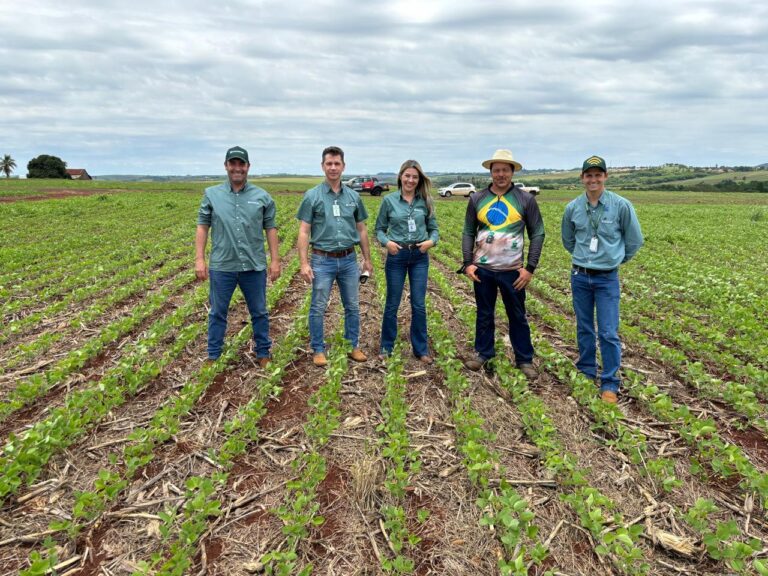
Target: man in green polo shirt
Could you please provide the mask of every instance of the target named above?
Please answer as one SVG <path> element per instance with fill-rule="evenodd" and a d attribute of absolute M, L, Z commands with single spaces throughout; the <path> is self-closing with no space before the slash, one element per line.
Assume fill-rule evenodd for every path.
<path fill-rule="evenodd" d="M 227 326 L 227 313 L 234 290 L 239 286 L 245 298 L 252 321 L 254 346 L 258 364 L 264 369 L 270 361 L 269 319 L 266 302 L 266 279 L 275 280 L 280 276 L 281 268 L 278 250 L 278 236 L 275 221 L 276 206 L 273 200 L 265 190 L 246 182 L 250 165 L 247 151 L 239 146 L 227 150 L 224 164 L 228 177 L 227 182 L 206 189 L 199 209 L 196 236 L 196 255 L 195 272 L 199 280 L 210 279 L 210 309 L 208 321 L 208 361 L 217 360 L 221 354 Z M 210 228 L 212 239 L 212 246 L 208 267 L 204 255 Z M 264 243 L 265 234 L 270 254 L 270 263 L 268 269 Z"/>
<path fill-rule="evenodd" d="M 297 247 L 300 259 L 300 274 L 308 282 L 312 282 L 312 297 L 309 318 L 310 337 L 314 364 L 318 366 L 326 366 L 324 334 L 324 317 L 334 280 L 338 284 L 345 313 L 344 337 L 353 347 L 350 358 L 359 362 L 367 361 L 367 357 L 359 348 L 360 321 L 359 316 L 359 284 L 360 272 L 357 262 L 355 246 L 359 244 L 363 257 L 363 269 L 371 273 L 372 267 L 367 230 L 365 224 L 368 215 L 359 194 L 341 182 L 341 177 L 345 167 L 343 150 L 332 145 L 323 151 L 321 166 L 326 177 L 323 183 L 305 192 L 296 217 L 300 220 Z"/>

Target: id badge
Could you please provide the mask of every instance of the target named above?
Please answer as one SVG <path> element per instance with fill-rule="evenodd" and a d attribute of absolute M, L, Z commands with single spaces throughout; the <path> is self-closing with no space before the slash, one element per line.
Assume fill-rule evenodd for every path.
<path fill-rule="evenodd" d="M 593 253 L 596 253 L 598 248 L 598 237 L 594 236 L 591 239 L 589 246 L 589 251 Z"/>
<path fill-rule="evenodd" d="M 341 213 L 340 212 L 340 208 L 338 204 L 334 204 L 332 210 L 333 208 L 333 216 L 336 217 L 340 217 Z"/>
<path fill-rule="evenodd" d="M 414 219 L 412 218 L 407 219 L 408 230 L 411 234 L 412 233 L 416 232 L 416 224 Z"/>

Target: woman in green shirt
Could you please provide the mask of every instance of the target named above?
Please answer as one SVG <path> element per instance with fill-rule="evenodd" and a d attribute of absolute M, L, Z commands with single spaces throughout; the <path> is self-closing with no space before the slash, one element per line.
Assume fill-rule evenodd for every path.
<path fill-rule="evenodd" d="M 406 276 L 409 276 L 411 297 L 411 317 L 410 337 L 414 355 L 427 365 L 434 361 L 429 354 L 427 338 L 426 307 L 425 302 L 429 264 L 428 250 L 438 242 L 438 231 L 433 202 L 430 192 L 431 183 L 416 160 L 407 160 L 401 167 L 397 179 L 398 191 L 386 196 L 382 202 L 376 223 L 376 234 L 379 241 L 387 250 L 385 273 L 387 287 L 385 308 L 382 323 L 380 357 L 383 358 L 391 354 L 397 335 L 397 312 L 401 301 Z"/>

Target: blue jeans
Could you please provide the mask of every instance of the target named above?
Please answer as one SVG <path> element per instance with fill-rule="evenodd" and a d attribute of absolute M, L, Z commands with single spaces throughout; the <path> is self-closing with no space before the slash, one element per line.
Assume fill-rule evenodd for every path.
<path fill-rule="evenodd" d="M 227 326 L 227 318 L 228 310 L 235 288 L 239 285 L 244 297 L 251 317 L 256 354 L 258 358 L 269 357 L 272 342 L 269 337 L 269 319 L 266 301 L 266 270 L 259 271 L 229 272 L 209 270 L 210 290 L 209 300 L 210 304 L 210 310 L 208 320 L 208 341 L 207 350 L 209 359 L 217 359 L 221 355 Z"/>
<path fill-rule="evenodd" d="M 495 309 L 498 291 L 500 291 L 509 322 L 509 334 L 517 366 L 532 363 L 534 352 L 525 307 L 525 290 L 517 290 L 513 286 L 519 275 L 518 270 L 506 271 L 493 271 L 478 267 L 476 273 L 481 282 L 473 282 L 477 309 L 476 320 L 475 349 L 479 356 L 486 360 L 495 357 Z"/>
<path fill-rule="evenodd" d="M 619 278 L 617 269 L 610 273 L 590 275 L 572 270 L 571 275 L 571 283 L 573 306 L 577 322 L 577 334 L 579 358 L 576 364 L 577 369 L 593 380 L 597 377 L 596 340 L 599 340 L 602 363 L 601 390 L 617 392 L 621 383 L 617 375 L 621 362 L 621 347 L 618 333 L 620 292 Z M 595 331 L 595 315 L 597 320 L 597 335 Z"/>
<path fill-rule="evenodd" d="M 334 280 L 338 283 L 344 311 L 344 337 L 354 348 L 358 347 L 360 327 L 359 304 L 359 282 L 360 274 L 355 251 L 346 256 L 337 258 L 315 254 L 311 254 L 311 266 L 314 276 L 309 317 L 310 343 L 314 353 L 324 353 L 326 348 L 324 340 L 324 317 Z"/>
<path fill-rule="evenodd" d="M 385 266 L 385 272 L 387 289 L 381 334 L 381 352 L 385 354 L 391 354 L 397 335 L 397 315 L 403 292 L 406 276 L 409 276 L 411 308 L 411 315 L 410 338 L 414 355 L 418 357 L 428 355 L 426 309 L 425 301 L 429 264 L 429 256 L 418 249 L 402 249 L 395 255 L 387 254 Z"/>

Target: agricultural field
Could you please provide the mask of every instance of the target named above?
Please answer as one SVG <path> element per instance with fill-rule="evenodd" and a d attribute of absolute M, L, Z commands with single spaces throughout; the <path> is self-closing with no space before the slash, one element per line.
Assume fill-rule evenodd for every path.
<path fill-rule="evenodd" d="M 242 298 L 233 300 L 225 352 L 218 362 L 205 366 L 207 284 L 194 281 L 194 227 L 203 183 L 81 183 L 66 190 L 90 192 L 44 198 L 56 184 L 0 181 L 0 218 L 0 574 L 114 575 L 375 574 L 461 575 L 768 574 L 768 321 L 768 251 L 768 195 L 632 193 L 647 244 L 622 271 L 623 392 L 618 407 L 600 403 L 594 383 L 575 372 L 575 325 L 569 297 L 569 259 L 559 240 L 560 216 L 573 191 L 545 191 L 539 198 L 548 233 L 544 254 L 526 297 L 541 376 L 530 384 L 513 366 L 503 321 L 498 323 L 499 360 L 494 374 L 467 372 L 460 361 L 472 353 L 474 310 L 471 282 L 457 274 L 465 199 L 436 200 L 442 240 L 432 252 L 428 300 L 429 330 L 436 363 L 426 368 L 412 357 L 407 339 L 410 312 L 406 296 L 400 309 L 400 343 L 386 363 L 376 359 L 385 290 L 382 251 L 376 247 L 373 278 L 361 287 L 362 346 L 371 359 L 361 364 L 348 362 L 342 336 L 343 314 L 336 292 L 326 318 L 330 365 L 314 368 L 308 347 L 309 288 L 298 275 L 296 210 L 305 181 L 275 182 L 283 275 L 268 287 L 274 363 L 262 371 L 251 354 L 248 318 Z M 381 198 L 365 197 L 371 233 Z"/>

